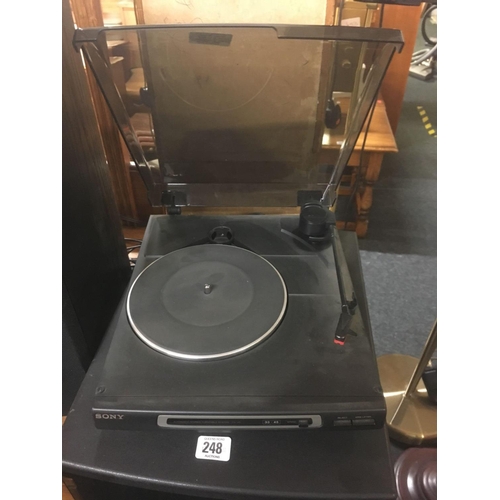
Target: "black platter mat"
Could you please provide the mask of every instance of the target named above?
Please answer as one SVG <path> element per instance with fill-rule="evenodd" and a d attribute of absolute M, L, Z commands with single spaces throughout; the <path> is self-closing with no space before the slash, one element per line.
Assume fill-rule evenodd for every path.
<path fill-rule="evenodd" d="M 127 313 L 130 324 L 139 338 L 152 348 L 164 354 L 178 358 L 192 360 L 206 360 L 223 358 L 241 353 L 259 344 L 275 331 L 285 313 L 287 302 L 287 290 L 281 275 L 266 259 L 248 250 L 228 245 L 208 244 L 183 248 L 168 254 L 152 263 L 139 275 L 129 291 L 127 302 Z"/>

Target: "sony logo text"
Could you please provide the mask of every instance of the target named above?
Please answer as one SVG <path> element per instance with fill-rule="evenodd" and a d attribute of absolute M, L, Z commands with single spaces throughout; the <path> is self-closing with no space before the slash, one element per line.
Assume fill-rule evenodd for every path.
<path fill-rule="evenodd" d="M 99 413 L 95 414 L 95 416 L 96 419 L 115 419 L 122 420 L 124 417 L 124 415 L 116 414 L 100 414 Z"/>

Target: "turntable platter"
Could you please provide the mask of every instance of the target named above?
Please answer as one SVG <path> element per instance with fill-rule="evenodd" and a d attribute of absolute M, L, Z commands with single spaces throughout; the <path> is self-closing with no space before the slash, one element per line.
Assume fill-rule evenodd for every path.
<path fill-rule="evenodd" d="M 137 278 L 130 289 L 127 300 L 127 315 L 134 332 L 150 347 L 166 355 L 188 360 L 203 360 L 218 359 L 242 353 L 254 347 L 271 335 L 278 326 L 285 313 L 287 302 L 287 290 L 281 275 L 266 259 L 250 251 L 234 246 L 209 244 L 188 247 L 172 252 L 157 260 L 147 267 Z"/>

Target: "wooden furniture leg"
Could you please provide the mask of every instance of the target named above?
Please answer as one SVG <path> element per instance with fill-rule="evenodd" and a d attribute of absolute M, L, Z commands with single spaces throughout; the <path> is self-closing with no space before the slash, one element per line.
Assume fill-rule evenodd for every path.
<path fill-rule="evenodd" d="M 363 237 L 366 236 L 368 225 L 368 217 L 373 201 L 373 186 L 379 177 L 383 159 L 383 153 L 372 152 L 366 156 L 368 156 L 367 166 L 361 168 L 360 174 L 362 177 L 360 182 L 360 186 L 356 195 L 357 217 L 356 232 L 359 237 Z"/>

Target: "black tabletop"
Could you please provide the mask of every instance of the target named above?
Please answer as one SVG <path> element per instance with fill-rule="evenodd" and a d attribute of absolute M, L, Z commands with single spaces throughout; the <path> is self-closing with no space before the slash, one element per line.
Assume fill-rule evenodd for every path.
<path fill-rule="evenodd" d="M 109 333 L 104 340 L 88 372 L 63 426 L 63 474 L 73 478 L 83 498 L 129 498 L 126 491 L 134 492 L 130 498 L 163 498 L 176 494 L 219 499 L 256 498 L 395 499 L 396 494 L 386 429 L 371 430 L 237 431 L 231 434 L 231 456 L 228 462 L 201 460 L 194 457 L 199 432 L 186 430 L 146 431 L 103 431 L 95 428 L 91 413 L 92 399 L 111 339 Z M 362 314 L 369 325 L 368 311 L 362 276 L 356 234 L 341 232 L 341 238 Z M 96 490 L 98 483 L 105 492 L 100 494 Z M 90 481 L 94 492 L 88 494 Z"/>

